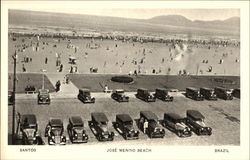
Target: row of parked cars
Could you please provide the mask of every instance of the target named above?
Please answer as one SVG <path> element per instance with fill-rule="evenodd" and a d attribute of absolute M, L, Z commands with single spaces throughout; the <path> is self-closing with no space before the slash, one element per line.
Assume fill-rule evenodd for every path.
<path fill-rule="evenodd" d="M 240 90 L 239 88 L 235 89 L 229 89 L 221 87 L 211 88 L 202 87 L 200 89 L 192 87 L 188 87 L 185 94 L 187 98 L 188 97 L 195 100 L 205 100 L 203 99 L 212 100 L 217 100 L 217 98 L 220 98 L 226 100 L 232 100 L 233 96 L 239 98 L 240 98 Z M 136 94 L 136 98 L 143 100 L 147 102 L 155 102 L 157 98 L 163 101 L 170 102 L 174 100 L 173 96 L 172 96 L 168 93 L 174 91 L 163 88 L 158 88 L 156 89 L 154 94 L 147 89 L 143 88 L 139 88 L 141 89 L 138 89 Z M 90 90 L 85 88 L 81 88 L 78 93 L 77 98 L 84 103 L 95 103 L 95 98 L 91 96 L 91 94 Z M 38 93 L 37 102 L 39 104 L 50 104 L 51 102 L 49 91 L 48 89 L 40 89 Z M 117 89 L 111 94 L 111 98 L 119 102 L 129 102 L 129 97 L 124 93 L 126 92 L 122 89 Z M 8 97 L 9 103 L 10 106 L 13 102 L 13 93 L 9 91 Z"/>
<path fill-rule="evenodd" d="M 187 110 L 185 118 L 175 113 L 164 113 L 163 120 L 159 120 L 156 114 L 151 111 L 141 111 L 139 119 L 133 120 L 129 114 L 117 114 L 115 120 L 112 124 L 115 129 L 123 138 L 127 140 L 134 139 L 139 139 L 140 132 L 135 128 L 134 121 L 135 121 L 138 127 L 143 133 L 147 134 L 149 138 L 163 138 L 165 135 L 165 131 L 164 127 L 168 129 L 176 134 L 180 137 L 187 137 L 191 136 L 193 132 L 199 135 L 212 135 L 212 129 L 206 126 L 204 122 L 205 117 L 197 110 Z M 91 119 L 88 124 L 93 134 L 94 134 L 98 141 L 114 141 L 114 132 L 112 132 L 108 126 L 109 121 L 105 113 L 101 112 L 95 112 L 91 114 Z M 32 114 L 28 115 L 22 115 L 20 119 L 20 133 L 22 137 L 23 144 L 27 144 L 31 145 L 38 144 L 45 144 L 37 140 L 42 138 L 38 136 L 38 126 L 36 116 Z M 49 120 L 49 121 L 45 129 L 45 137 L 48 137 L 48 144 L 53 145 L 66 145 L 66 137 L 64 133 L 64 126 L 62 120 L 53 118 Z M 84 123 L 81 117 L 77 116 L 69 117 L 69 122 L 67 128 L 69 138 L 72 143 L 84 143 L 88 142 L 89 137 L 85 129 Z"/>
<path fill-rule="evenodd" d="M 240 98 L 240 89 L 229 89 L 221 87 L 211 88 L 202 87 L 200 89 L 192 87 L 188 87 L 187 89 L 186 87 L 186 94 L 185 92 L 186 97 L 188 97 L 195 100 L 205 100 L 203 99 L 212 100 L 217 100 L 217 98 L 220 98 L 226 100 L 232 100 L 234 96 L 238 98 Z M 157 98 L 163 101 L 170 102 L 171 102 L 175 99 L 169 94 L 170 90 L 163 88 L 157 88 L 154 93 L 148 91 L 150 90 L 143 88 L 139 88 L 141 89 L 137 89 L 136 98 L 140 99 L 147 102 L 155 102 Z M 78 99 L 85 103 L 95 103 L 95 98 L 91 96 L 90 91 L 87 89 L 79 89 Z M 111 94 L 111 98 L 119 102 L 128 102 L 129 98 L 125 93 L 123 89 L 117 89 Z"/>

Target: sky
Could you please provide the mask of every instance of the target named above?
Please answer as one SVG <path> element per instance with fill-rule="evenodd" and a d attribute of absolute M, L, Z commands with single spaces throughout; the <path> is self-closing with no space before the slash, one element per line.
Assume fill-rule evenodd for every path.
<path fill-rule="evenodd" d="M 38 8 L 26 9 L 22 8 L 22 10 L 44 11 L 49 12 L 65 13 L 80 14 L 90 15 L 105 16 L 118 17 L 129 18 L 144 19 L 148 19 L 156 16 L 167 15 L 181 15 L 191 20 L 224 20 L 233 17 L 240 17 L 240 10 L 238 9 L 228 9 L 230 8 L 224 9 L 176 9 L 170 8 L 172 9 L 162 8 L 153 9 L 137 8 L 128 8 L 130 9 L 122 8 L 65 8 L 61 8 L 55 9 L 57 8 L 50 9 L 52 8 L 41 8 L 43 9 Z"/>

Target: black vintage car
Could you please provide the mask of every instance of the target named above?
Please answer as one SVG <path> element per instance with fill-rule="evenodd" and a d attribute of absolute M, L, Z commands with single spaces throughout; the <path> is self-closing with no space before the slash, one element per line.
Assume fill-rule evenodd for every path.
<path fill-rule="evenodd" d="M 156 100 L 155 96 L 146 89 L 144 88 L 139 88 L 141 89 L 137 89 L 137 94 L 135 96 L 139 99 L 143 100 L 147 102 L 155 102 Z"/>
<path fill-rule="evenodd" d="M 210 100 L 217 100 L 217 97 L 214 90 L 215 89 L 203 87 L 201 89 L 200 87 L 200 92 L 204 97 L 205 99 Z"/>
<path fill-rule="evenodd" d="M 62 135 L 64 134 L 64 128 L 63 123 L 61 119 L 50 119 L 49 122 L 46 127 L 45 132 L 45 137 L 48 137 L 48 144 L 51 145 L 65 145 L 66 143 L 66 136 Z"/>
<path fill-rule="evenodd" d="M 49 91 L 48 89 L 40 89 L 38 92 L 38 100 L 37 98 L 38 104 L 50 104 L 51 100 L 50 98 Z"/>
<path fill-rule="evenodd" d="M 93 112 L 95 113 L 91 113 L 91 121 L 89 122 L 89 126 L 91 130 L 96 137 L 98 141 L 113 141 L 114 137 L 114 132 L 110 132 L 108 129 L 108 120 L 105 114 L 101 112 Z"/>
<path fill-rule="evenodd" d="M 116 90 L 111 94 L 111 98 L 112 98 L 117 101 L 120 102 L 128 102 L 129 101 L 129 97 L 125 95 L 124 90 L 122 89 L 118 89 Z"/>
<path fill-rule="evenodd" d="M 139 129 L 143 131 L 145 133 L 151 138 L 164 138 L 165 134 L 165 130 L 164 129 L 160 127 L 159 123 L 158 118 L 153 112 L 149 111 L 141 111 L 140 114 L 140 118 L 138 124 Z"/>
<path fill-rule="evenodd" d="M 43 145 L 44 143 L 42 139 L 38 134 L 38 128 L 36 116 L 32 114 L 24 114 L 26 115 L 22 115 L 19 120 L 20 120 L 20 135 L 19 135 L 22 139 L 22 144 L 27 145 Z"/>
<path fill-rule="evenodd" d="M 155 97 L 164 101 L 168 102 L 172 102 L 173 100 L 173 96 L 171 96 L 169 95 L 169 91 L 167 89 L 163 88 L 157 88 L 155 92 Z"/>
<path fill-rule="evenodd" d="M 206 126 L 206 124 L 204 122 L 205 117 L 198 111 L 196 110 L 187 110 L 186 115 L 187 115 L 186 119 L 186 123 L 190 128 L 190 129 L 198 135 L 211 135 L 212 133 L 212 128 Z"/>
<path fill-rule="evenodd" d="M 232 93 L 234 97 L 240 98 L 240 88 L 236 88 L 238 89 L 234 89 Z"/>
<path fill-rule="evenodd" d="M 165 113 L 164 116 L 164 118 L 162 122 L 162 125 L 167 128 L 171 131 L 175 133 L 180 137 L 190 137 L 192 134 L 191 130 L 185 123 L 185 118 L 183 118 L 177 114 L 173 113 Z"/>
<path fill-rule="evenodd" d="M 131 117 L 127 114 L 119 114 L 117 115 L 116 116 L 116 121 L 114 125 L 115 129 L 124 137 L 124 139 L 128 140 L 133 139 L 138 139 L 139 137 L 139 131 L 134 129 L 133 125 L 133 121 Z"/>
<path fill-rule="evenodd" d="M 80 88 L 82 89 L 79 89 L 78 99 L 82 101 L 84 103 L 95 103 L 95 99 L 96 98 L 92 97 L 91 96 L 90 90 L 85 88 Z"/>
<path fill-rule="evenodd" d="M 88 140 L 88 135 L 87 135 L 85 130 L 84 129 L 84 124 L 81 117 L 77 116 L 73 116 L 75 117 L 70 117 L 69 119 L 69 123 L 67 127 L 68 134 L 70 139 L 72 143 L 86 143 Z"/>
<path fill-rule="evenodd" d="M 13 93 L 14 95 L 13 91 L 8 91 L 8 105 L 13 105 L 14 99 Z"/>
<path fill-rule="evenodd" d="M 203 95 L 201 95 L 200 90 L 196 88 L 191 87 L 187 87 L 189 88 L 186 88 L 186 97 L 199 101 L 205 100 L 204 99 Z"/>
<path fill-rule="evenodd" d="M 226 100 L 232 100 L 233 99 L 232 92 L 232 91 L 233 90 L 222 87 L 216 87 L 215 89 L 215 93 L 219 99 L 220 98 Z"/>

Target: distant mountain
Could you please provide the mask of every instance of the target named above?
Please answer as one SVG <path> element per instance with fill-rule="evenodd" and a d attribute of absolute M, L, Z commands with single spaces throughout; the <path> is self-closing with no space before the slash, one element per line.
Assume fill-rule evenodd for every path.
<path fill-rule="evenodd" d="M 154 17 L 145 21 L 149 22 L 162 24 L 173 25 L 189 25 L 193 22 L 192 21 L 183 16 L 177 15 L 168 15 L 164 16 L 160 16 Z"/>
<path fill-rule="evenodd" d="M 9 24 L 11 25 L 28 26 L 47 27 L 51 26 L 55 27 L 59 27 L 79 29 L 87 29 L 101 31 L 109 31 L 107 32 L 118 31 L 129 32 L 148 33 L 167 34 L 171 33 L 178 34 L 191 34 L 200 35 L 198 34 L 207 35 L 226 35 L 240 36 L 240 17 L 233 17 L 223 21 L 219 20 L 213 21 L 192 21 L 188 19 L 183 16 L 177 15 L 167 15 L 159 16 L 148 19 L 134 19 L 126 18 L 110 17 L 100 16 L 86 15 L 76 14 L 54 13 L 33 11 L 15 10 L 9 10 Z"/>
<path fill-rule="evenodd" d="M 210 28 L 225 29 L 225 28 L 230 29 L 239 29 L 240 25 L 240 18 L 238 17 L 234 17 L 224 20 L 204 21 L 198 20 L 192 21 L 183 16 L 177 15 L 168 15 L 164 16 L 160 16 L 154 17 L 145 21 L 159 24 L 172 25 L 180 26 L 193 27 L 203 28 L 205 27 Z"/>

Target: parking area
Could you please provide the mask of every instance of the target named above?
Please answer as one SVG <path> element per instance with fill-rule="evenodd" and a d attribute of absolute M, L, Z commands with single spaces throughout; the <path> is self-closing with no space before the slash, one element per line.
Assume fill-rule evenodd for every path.
<path fill-rule="evenodd" d="M 67 138 L 67 145 L 70 144 L 67 131 L 68 119 L 72 116 L 81 116 L 84 122 L 85 128 L 89 137 L 89 142 L 86 144 L 75 144 L 78 145 L 89 145 L 96 144 L 100 145 L 109 143 L 120 144 L 131 144 L 176 145 L 180 146 L 191 145 L 240 145 L 240 99 L 235 98 L 231 101 L 227 101 L 219 99 L 218 101 L 194 101 L 183 96 L 174 97 L 174 102 L 164 102 L 157 99 L 156 102 L 148 103 L 132 97 L 128 103 L 119 103 L 108 97 L 104 98 L 96 98 L 96 102 L 93 104 L 84 104 L 76 98 L 62 99 L 53 98 L 50 105 L 37 105 L 37 99 L 33 97 L 22 99 L 17 99 L 16 106 L 16 111 L 22 114 L 35 114 L 38 121 L 39 134 L 43 137 L 45 144 L 47 144 L 47 140 L 44 136 L 46 124 L 48 123 L 49 118 L 59 118 L 63 120 L 65 134 Z M 194 134 L 190 137 L 184 138 L 180 138 L 173 133 L 166 129 L 165 128 L 166 134 L 164 139 L 151 139 L 140 131 L 139 140 L 124 140 L 122 136 L 113 128 L 112 124 L 115 120 L 116 114 L 127 113 L 135 120 L 139 118 L 139 112 L 145 110 L 149 110 L 155 113 L 161 121 L 163 118 L 163 114 L 169 112 L 173 112 L 185 117 L 187 109 L 195 109 L 200 111 L 205 117 L 205 123 L 213 129 L 213 134 L 210 136 L 198 136 Z M 107 116 L 109 120 L 109 129 L 115 133 L 114 141 L 110 142 L 98 142 L 88 126 L 88 122 L 91 118 L 90 116 L 91 112 L 104 112 Z M 11 134 L 12 122 L 12 106 L 9 106 L 8 115 L 8 133 Z M 135 125 L 134 125 L 137 130 L 139 128 Z"/>

